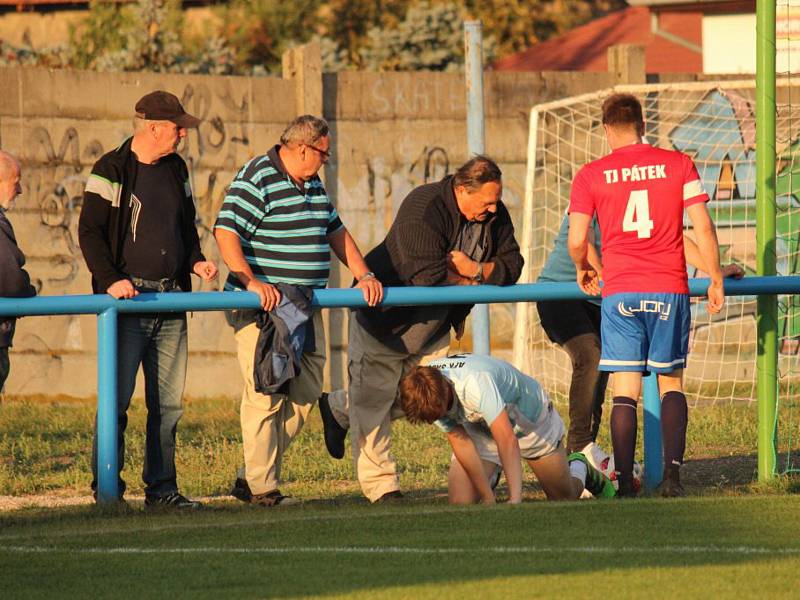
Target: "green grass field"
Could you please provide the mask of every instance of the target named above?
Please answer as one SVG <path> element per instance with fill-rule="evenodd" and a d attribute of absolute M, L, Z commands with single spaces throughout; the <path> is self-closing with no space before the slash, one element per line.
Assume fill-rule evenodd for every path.
<path fill-rule="evenodd" d="M 268 509 L 246 506 L 226 496 L 241 455 L 236 401 L 189 401 L 179 431 L 179 481 L 185 494 L 207 498 L 205 509 L 189 514 L 144 511 L 140 497 L 144 410 L 138 401 L 131 410 L 125 473 L 131 499 L 128 509 L 102 509 L 92 505 L 0 511 L 0 595 L 10 598 L 93 597 L 268 598 L 315 597 L 397 598 L 666 597 L 795 597 L 800 563 L 800 501 L 795 480 L 785 477 L 766 487 L 755 483 L 756 406 L 721 406 L 691 410 L 686 480 L 690 497 L 671 501 L 647 497 L 634 501 L 547 503 L 528 471 L 523 506 L 448 507 L 445 495 L 448 454 L 445 437 L 433 428 L 396 423 L 394 446 L 408 500 L 399 504 L 370 506 L 361 498 L 348 460 L 334 461 L 324 451 L 317 412 L 286 456 L 283 491 L 303 500 L 299 505 Z M 0 405 L 0 496 L 88 496 L 92 410 L 92 402 L 5 399 Z M 798 424 L 789 422 L 796 441 Z"/>
<path fill-rule="evenodd" d="M 749 496 L 620 502 L 530 503 L 520 506 L 453 508 L 424 500 L 393 506 L 309 504 L 270 510 L 223 504 L 192 514 L 112 514 L 87 508 L 2 518 L 0 538 L 0 581 L 5 597 L 103 597 L 260 598 L 324 597 L 390 598 L 683 597 L 790 597 L 795 594 L 800 564 L 800 501 L 788 496 Z"/>

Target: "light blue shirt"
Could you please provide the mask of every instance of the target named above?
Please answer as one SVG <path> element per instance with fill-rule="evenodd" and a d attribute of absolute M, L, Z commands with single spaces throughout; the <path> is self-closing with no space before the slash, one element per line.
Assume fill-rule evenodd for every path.
<path fill-rule="evenodd" d="M 576 267 L 569 254 L 567 244 L 569 222 L 568 215 L 565 215 L 553 247 L 539 276 L 537 281 L 562 282 L 576 282 Z M 600 232 L 596 217 L 593 217 L 591 225 L 594 232 L 594 246 L 600 255 Z M 595 303 L 599 305 L 601 302 L 600 298 L 587 298 L 586 301 Z"/>
<path fill-rule="evenodd" d="M 499 415 L 506 409 L 516 436 L 521 437 L 531 432 L 548 400 L 546 394 L 537 381 L 521 372 L 508 363 L 488 356 L 465 354 L 435 360 L 428 365 L 438 369 L 453 383 L 456 398 L 447 414 L 435 422 L 443 431 L 450 432 L 458 425 L 462 425 L 466 422 L 482 425 L 488 430 Z"/>

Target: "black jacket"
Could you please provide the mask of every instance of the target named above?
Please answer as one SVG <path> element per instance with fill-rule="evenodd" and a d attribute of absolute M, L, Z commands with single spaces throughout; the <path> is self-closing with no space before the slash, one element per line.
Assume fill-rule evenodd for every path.
<path fill-rule="evenodd" d="M 385 239 L 364 257 L 369 267 L 385 287 L 404 286 L 434 286 L 446 284 L 447 270 L 447 254 L 456 248 L 463 218 L 456 202 L 451 175 L 438 182 L 423 185 L 415 189 L 405 198 Z M 498 285 L 514 284 L 521 274 L 523 260 L 514 236 L 514 228 L 509 214 L 503 203 L 499 201 L 496 214 L 489 224 L 489 235 L 485 262 L 494 262 L 494 269 L 484 283 Z M 425 319 L 430 312 L 429 307 L 388 307 L 357 309 L 358 321 L 373 337 L 390 346 L 412 325 Z M 459 332 L 473 305 L 454 305 L 449 312 L 449 324 Z M 409 352 L 417 352 L 421 348 L 403 348 Z"/>
<path fill-rule="evenodd" d="M 30 282 L 30 278 L 27 272 L 23 267 L 25 263 L 25 257 L 18 247 L 12 227 L 3 210 L 0 210 L 0 297 L 12 297 L 17 298 L 34 296 L 36 292 Z M 0 317 L 0 348 L 5 348 L 12 345 L 16 318 Z"/>
<path fill-rule="evenodd" d="M 101 157 L 95 164 L 87 182 L 78 227 L 79 243 L 88 267 L 92 275 L 92 288 L 95 293 L 105 293 L 109 286 L 115 282 L 128 277 L 121 269 L 123 249 L 126 231 L 130 225 L 131 211 L 129 200 L 137 177 L 138 162 L 131 149 L 132 137 L 119 147 Z M 205 259 L 200 249 L 199 238 L 195 224 L 196 213 L 191 191 L 186 164 L 180 156 L 174 153 L 159 159 L 171 167 L 172 181 L 164 183 L 177 186 L 184 199 L 181 220 L 183 231 L 182 240 L 185 245 L 187 257 L 176 282 L 182 291 L 191 291 L 190 275 L 195 264 Z"/>

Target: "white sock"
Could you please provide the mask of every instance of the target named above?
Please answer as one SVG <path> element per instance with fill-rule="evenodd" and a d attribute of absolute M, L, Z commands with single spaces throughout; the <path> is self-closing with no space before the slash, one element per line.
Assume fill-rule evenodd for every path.
<path fill-rule="evenodd" d="M 585 485 L 586 479 L 588 472 L 587 467 L 582 461 L 578 460 L 573 460 L 569 465 L 570 472 L 572 477 L 579 480 Z"/>

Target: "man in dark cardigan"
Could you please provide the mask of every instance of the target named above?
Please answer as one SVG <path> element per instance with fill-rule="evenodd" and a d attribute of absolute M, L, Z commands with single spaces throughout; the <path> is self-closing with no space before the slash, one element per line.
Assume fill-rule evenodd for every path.
<path fill-rule="evenodd" d="M 491 284 L 506 285 L 517 282 L 523 264 L 510 216 L 502 201 L 502 174 L 497 165 L 487 157 L 477 156 L 465 163 L 455 174 L 435 183 L 419 186 L 406 197 L 386 238 L 365 257 L 368 265 L 385 287 Z M 449 347 L 451 327 L 461 337 L 471 305 L 440 306 L 380 307 L 359 309 L 351 314 L 348 351 L 350 384 L 348 391 L 340 390 L 320 399 L 327 449 L 336 458 L 343 457 L 345 432 L 350 429 L 355 466 L 362 491 L 372 503 L 401 497 L 395 463 L 390 453 L 391 420 L 404 416 L 396 395 L 399 382 L 414 366 L 445 355 Z"/>

